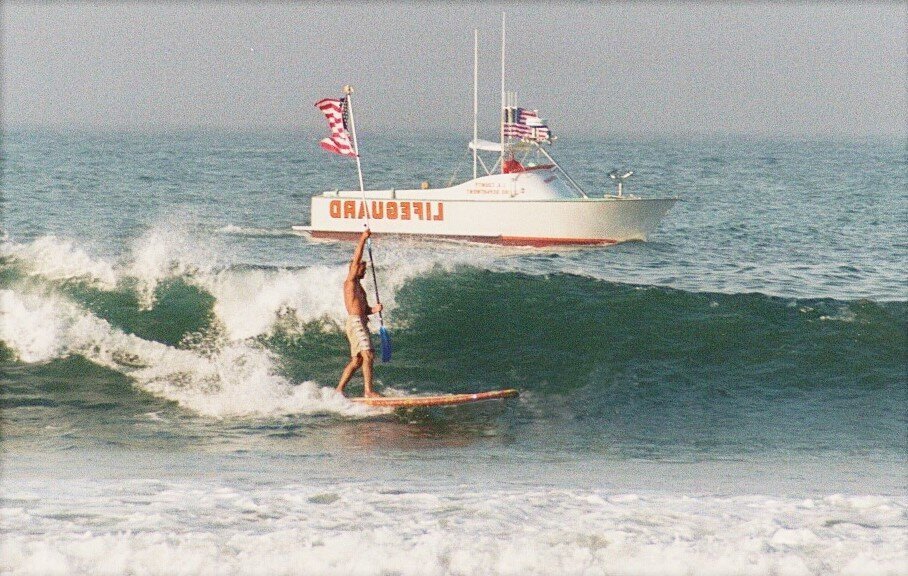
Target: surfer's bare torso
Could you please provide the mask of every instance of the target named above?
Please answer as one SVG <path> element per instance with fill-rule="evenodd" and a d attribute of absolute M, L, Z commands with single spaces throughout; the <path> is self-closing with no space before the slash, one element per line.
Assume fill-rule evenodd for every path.
<path fill-rule="evenodd" d="M 365 291 L 361 283 L 366 271 L 366 263 L 359 262 L 356 270 L 351 265 L 351 272 L 345 281 L 343 290 L 345 306 L 348 314 L 352 316 L 359 316 L 364 325 L 368 323 L 368 315 L 373 312 L 368 303 Z"/>

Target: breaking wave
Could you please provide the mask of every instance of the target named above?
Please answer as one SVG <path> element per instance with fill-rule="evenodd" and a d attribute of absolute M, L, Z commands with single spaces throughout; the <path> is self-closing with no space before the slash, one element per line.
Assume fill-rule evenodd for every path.
<path fill-rule="evenodd" d="M 768 400 L 789 390 L 857 388 L 900 391 L 908 347 L 906 303 L 782 298 L 756 294 L 699 293 L 660 287 L 622 284 L 567 273 L 531 274 L 508 269 L 493 251 L 460 247 L 439 254 L 400 244 L 386 248 L 382 256 L 401 265 L 380 269 L 379 281 L 395 346 L 395 361 L 379 369 L 378 378 L 392 387 L 420 392 L 455 391 L 514 386 L 537 395 L 570 398 L 572 412 L 598 412 L 615 405 L 643 402 L 640 409 L 678 402 L 713 402 L 718 398 L 740 395 Z M 229 265 L 186 235 L 166 230 L 147 233 L 120 262 L 94 257 L 69 241 L 46 236 L 26 245 L 3 243 L 0 302 L 3 346 L 18 363 L 49 362 L 76 354 L 129 377 L 140 389 L 207 416 L 351 411 L 351 406 L 330 389 L 346 359 L 341 289 L 347 262 L 294 267 L 256 267 Z"/>

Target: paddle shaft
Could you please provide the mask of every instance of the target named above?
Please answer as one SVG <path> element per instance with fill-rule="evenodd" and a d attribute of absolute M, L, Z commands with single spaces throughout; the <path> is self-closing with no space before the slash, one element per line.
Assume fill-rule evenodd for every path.
<path fill-rule="evenodd" d="M 374 262 L 372 252 L 371 243 L 371 239 L 367 239 L 367 249 L 369 257 L 375 291 L 376 299 L 376 303 L 380 305 L 380 298 L 379 293 Z M 378 313 L 380 321 L 380 326 L 384 327 L 383 326 L 383 318 L 382 313 L 380 310 Z"/>

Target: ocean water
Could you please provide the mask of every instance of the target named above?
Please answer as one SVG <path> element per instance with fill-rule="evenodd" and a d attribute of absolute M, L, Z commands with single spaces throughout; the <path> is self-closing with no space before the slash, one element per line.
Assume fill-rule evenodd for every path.
<path fill-rule="evenodd" d="M 908 573 L 908 164 L 903 140 L 807 141 L 730 138 L 622 140 L 562 138 L 553 152 L 588 191 L 611 191 L 610 169 L 632 167 L 631 194 L 682 197 L 649 241 L 594 248 L 530 249 L 380 238 L 374 242 L 378 279 L 394 344 L 393 362 L 376 366 L 378 389 L 389 394 L 421 394 L 517 387 L 519 399 L 444 409 L 391 412 L 357 406 L 332 391 L 347 355 L 341 287 L 352 245 L 312 240 L 290 233 L 291 224 L 308 222 L 308 198 L 321 190 L 356 187 L 355 165 L 315 147 L 319 133 L 167 133 L 10 130 L 2 141 L 2 240 L 0 250 L 0 574 L 280 574 L 903 575 Z M 469 172 L 467 149 L 454 137 L 361 135 L 366 186 L 370 188 L 440 184 Z"/>

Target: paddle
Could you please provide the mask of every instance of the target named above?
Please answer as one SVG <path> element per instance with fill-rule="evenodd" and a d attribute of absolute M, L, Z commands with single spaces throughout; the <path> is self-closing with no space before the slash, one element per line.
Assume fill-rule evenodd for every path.
<path fill-rule="evenodd" d="M 383 317 L 381 312 L 379 312 L 380 326 L 379 332 L 381 343 L 381 361 L 386 363 L 390 361 L 392 352 L 390 335 L 383 323 Z M 375 290 L 377 304 L 380 304 L 380 300 L 371 244 L 371 238 L 367 238 L 367 247 Z"/>

